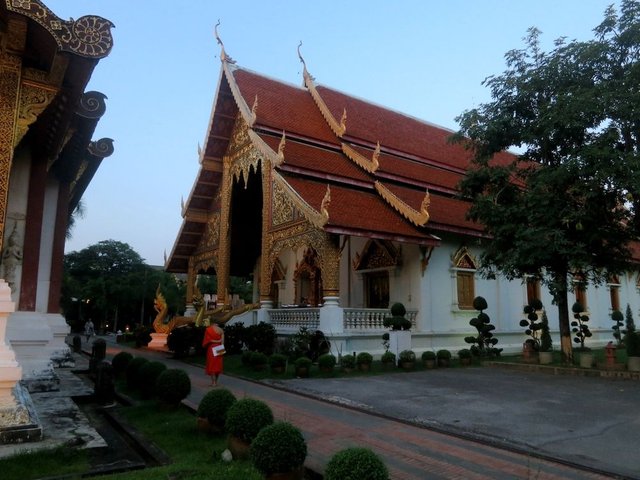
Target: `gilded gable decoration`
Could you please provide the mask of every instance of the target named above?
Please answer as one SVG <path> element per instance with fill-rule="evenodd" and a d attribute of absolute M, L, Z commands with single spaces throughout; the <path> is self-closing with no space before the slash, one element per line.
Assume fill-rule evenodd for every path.
<path fill-rule="evenodd" d="M 343 142 L 341 145 L 343 153 L 350 159 L 362 168 L 367 171 L 371 173 L 375 173 L 379 166 L 379 161 L 380 145 L 378 141 L 376 148 L 373 153 L 371 159 L 367 158 L 349 145 Z"/>
<path fill-rule="evenodd" d="M 20 104 L 13 145 L 17 146 L 27 132 L 29 126 L 35 122 L 39 116 L 55 97 L 57 93 L 57 89 L 53 87 L 41 84 L 37 84 L 23 80 L 20 91 Z"/>
<path fill-rule="evenodd" d="M 341 137 L 346 133 L 346 121 L 347 113 L 344 108 L 341 119 L 339 123 L 329 109 L 317 90 L 314 82 L 314 78 L 310 75 L 307 69 L 306 64 L 301 54 L 300 49 L 302 42 L 300 42 L 298 46 L 298 55 L 300 60 L 303 65 L 303 72 L 304 84 L 311 94 L 313 99 L 325 120 L 336 135 L 336 136 Z"/>
<path fill-rule="evenodd" d="M 274 186 L 278 185 L 282 190 L 291 200 L 295 206 L 311 224 L 318 228 L 324 227 L 328 220 L 328 211 L 326 211 L 326 215 L 316 210 L 305 201 L 286 181 L 282 176 L 273 170 L 272 174 Z M 322 203 L 326 203 L 325 210 L 330 200 L 330 193 L 328 188 Z"/>
<path fill-rule="evenodd" d="M 430 203 L 430 196 L 428 190 L 426 192 L 420 207 L 420 211 L 417 211 L 411 207 L 402 200 L 381 183 L 379 181 L 375 181 L 375 188 L 385 201 L 406 218 L 417 226 L 422 226 L 426 225 L 430 217 L 428 210 Z"/>
<path fill-rule="evenodd" d="M 476 270 L 478 263 L 475 257 L 469 250 L 467 246 L 461 246 L 455 253 L 452 258 L 453 265 L 455 268 Z"/>
<path fill-rule="evenodd" d="M 215 211 L 209 218 L 206 224 L 204 235 L 199 247 L 199 249 L 210 249 L 217 246 L 219 244 L 220 230 L 220 213 Z"/>
<path fill-rule="evenodd" d="M 289 196 L 285 192 L 283 188 L 278 183 L 274 182 L 272 192 L 272 213 L 271 211 L 272 226 L 277 226 L 292 222 L 296 219 L 296 213 L 294 205 Z"/>
<path fill-rule="evenodd" d="M 261 151 L 257 149 L 253 141 L 254 136 L 253 131 L 249 129 L 243 119 L 239 116 L 236 122 L 229 144 L 227 157 L 229 162 L 230 174 L 237 180 L 244 178 L 246 182 L 252 169 L 257 172 L 259 163 L 263 156 Z"/>
<path fill-rule="evenodd" d="M 378 269 L 395 267 L 399 265 L 401 256 L 399 251 L 391 242 L 380 240 L 370 239 L 363 249 L 361 254 L 357 253 L 352 265 L 354 270 L 358 271 Z"/>

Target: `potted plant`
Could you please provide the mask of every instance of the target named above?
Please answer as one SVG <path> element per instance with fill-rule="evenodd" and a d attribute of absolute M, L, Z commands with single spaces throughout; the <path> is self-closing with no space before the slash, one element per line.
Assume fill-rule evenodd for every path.
<path fill-rule="evenodd" d="M 285 371 L 287 362 L 287 358 L 284 354 L 274 353 L 269 358 L 269 365 L 272 373 L 277 374 L 283 373 Z"/>
<path fill-rule="evenodd" d="M 385 334 L 389 336 L 388 345 L 385 345 L 385 350 L 389 350 L 395 354 L 398 360 L 400 351 L 411 349 L 411 321 L 406 318 L 406 309 L 402 303 L 396 302 L 391 307 L 391 317 L 386 317 L 383 321 L 383 325 L 391 331 Z M 383 341 L 384 344 L 384 336 Z"/>
<path fill-rule="evenodd" d="M 268 363 L 268 357 L 264 353 L 255 351 L 257 352 L 253 352 L 250 358 L 250 362 L 251 366 L 254 371 L 260 371 L 265 370 Z"/>
<path fill-rule="evenodd" d="M 449 366 L 452 355 L 450 351 L 446 349 L 441 349 L 436 352 L 437 362 L 439 367 L 447 367 Z"/>
<path fill-rule="evenodd" d="M 251 444 L 250 451 L 250 457 L 254 466 L 267 479 L 280 479 L 302 480 L 304 475 L 304 464 L 307 454 L 307 446 L 304 438 L 299 429 L 287 422 L 278 422 L 265 427 L 260 431 Z"/>
<path fill-rule="evenodd" d="M 228 409 L 236 402 L 236 397 L 230 390 L 223 388 L 218 388 L 207 392 L 203 397 L 198 406 L 197 411 L 197 424 L 200 430 L 210 433 L 223 433 L 225 422 Z"/>
<path fill-rule="evenodd" d="M 254 438 L 257 436 L 261 429 L 274 423 L 274 418 L 271 408 L 263 401 L 251 398 L 243 398 L 233 403 L 227 411 L 225 425 L 225 430 L 229 434 L 228 441 L 228 447 L 234 458 L 248 458 L 249 454 L 249 447 Z"/>
<path fill-rule="evenodd" d="M 430 350 L 427 350 L 422 353 L 421 358 L 423 362 L 424 367 L 430 369 L 431 369 L 435 368 L 436 364 L 436 353 Z"/>
<path fill-rule="evenodd" d="M 308 377 L 312 362 L 308 357 L 303 356 L 299 358 L 294 361 L 295 374 L 297 377 L 304 378 Z"/>
<path fill-rule="evenodd" d="M 337 362 L 336 358 L 333 354 L 327 353 L 319 356 L 318 359 L 318 365 L 320 370 L 324 373 L 332 373 Z"/>
<path fill-rule="evenodd" d="M 626 332 L 625 341 L 625 346 L 627 354 L 627 360 L 628 362 L 627 367 L 629 371 L 640 371 L 640 333 L 634 329 Z"/>
<path fill-rule="evenodd" d="M 588 347 L 585 347 L 585 343 L 586 339 L 591 337 L 592 335 L 588 325 L 589 317 L 585 312 L 584 306 L 579 302 L 575 302 L 572 307 L 572 310 L 574 319 L 571 323 L 572 331 L 574 335 L 573 341 L 581 345 L 576 350 L 580 352 L 580 366 L 584 368 L 591 368 L 594 363 L 593 354 Z"/>
<path fill-rule="evenodd" d="M 399 358 L 398 360 L 400 367 L 406 370 L 411 370 L 414 366 L 416 357 L 415 353 L 411 350 L 404 350 L 399 354 Z"/>
<path fill-rule="evenodd" d="M 391 368 L 391 366 L 395 366 L 396 362 L 396 356 L 393 352 L 389 351 L 387 351 L 382 354 L 381 358 L 381 362 L 384 368 L 387 369 Z"/>
<path fill-rule="evenodd" d="M 341 365 L 344 372 L 348 373 L 350 372 L 355 368 L 356 364 L 356 360 L 355 356 L 351 355 L 346 355 L 342 357 L 341 358 Z"/>
<path fill-rule="evenodd" d="M 371 354 L 367 352 L 359 352 L 356 357 L 356 362 L 358 369 L 364 372 L 369 371 L 373 358 Z"/>
<path fill-rule="evenodd" d="M 542 324 L 540 338 L 539 356 L 539 360 L 540 364 L 548 364 L 552 363 L 553 359 L 552 344 L 552 338 L 550 334 L 548 319 L 545 311 L 543 309 L 542 318 Z"/>
<path fill-rule="evenodd" d="M 384 463 L 375 453 L 368 449 L 359 447 L 351 447 L 338 452 L 328 461 L 323 479 L 326 480 L 361 479 L 374 480 L 389 480 L 389 475 L 388 470 Z"/>
<path fill-rule="evenodd" d="M 465 366 L 467 366 L 471 364 L 472 356 L 471 350 L 465 348 L 458 351 L 458 356 L 460 363 L 460 365 Z"/>

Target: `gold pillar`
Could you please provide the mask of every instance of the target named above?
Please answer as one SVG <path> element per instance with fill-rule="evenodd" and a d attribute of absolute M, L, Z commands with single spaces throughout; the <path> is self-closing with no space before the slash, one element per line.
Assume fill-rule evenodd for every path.
<path fill-rule="evenodd" d="M 230 226 L 231 218 L 231 190 L 233 186 L 233 178 L 231 174 L 231 159 L 227 155 L 223 159 L 223 172 L 221 193 L 220 224 L 220 231 L 218 255 L 218 260 L 216 270 L 217 276 L 218 304 L 226 304 L 228 295 L 230 268 L 230 258 L 231 246 L 230 242 L 231 230 Z"/>
<path fill-rule="evenodd" d="M 271 166 L 263 162 L 262 175 L 263 208 L 262 215 L 262 231 L 260 267 L 260 274 L 259 293 L 261 302 L 276 301 L 270 297 L 271 289 L 271 279 L 273 271 L 272 250 L 273 242 L 272 237 L 269 232 L 271 223 L 272 194 L 271 193 Z"/>
<path fill-rule="evenodd" d="M 9 38 L 7 50 L 0 48 L 0 249 L 3 244 L 7 210 L 9 180 L 14 150 L 14 140 L 17 123 L 22 64 L 21 58 L 8 52 L 9 47 L 18 51 L 23 48 L 26 35 L 26 25 L 21 26 L 13 24 L 9 29 Z"/>
<path fill-rule="evenodd" d="M 325 233 L 320 252 L 320 260 L 322 272 L 323 290 L 323 297 L 339 297 L 340 285 L 339 279 L 340 275 L 340 265 L 341 251 L 339 245 L 339 236 Z"/>

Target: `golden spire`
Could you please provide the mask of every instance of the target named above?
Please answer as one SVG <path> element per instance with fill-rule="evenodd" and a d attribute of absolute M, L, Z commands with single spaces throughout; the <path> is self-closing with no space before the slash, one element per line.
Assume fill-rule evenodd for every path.
<path fill-rule="evenodd" d="M 329 219 L 329 213 L 328 209 L 331 202 L 331 194 L 329 185 L 327 183 L 327 187 L 326 192 L 323 199 L 321 203 L 321 210 L 320 208 L 321 213 L 325 220 L 325 224 Z"/>
<path fill-rule="evenodd" d="M 214 32 L 217 42 L 221 47 L 221 49 L 220 58 L 222 62 L 226 62 L 231 64 L 235 64 L 235 61 L 225 53 L 224 45 L 218 33 L 218 27 L 221 23 L 219 19 L 217 23 L 214 27 Z"/>
<path fill-rule="evenodd" d="M 285 133 L 284 129 L 282 135 L 278 148 L 277 155 L 280 162 L 278 165 L 280 165 L 285 162 L 284 161 L 284 151 L 286 143 Z"/>

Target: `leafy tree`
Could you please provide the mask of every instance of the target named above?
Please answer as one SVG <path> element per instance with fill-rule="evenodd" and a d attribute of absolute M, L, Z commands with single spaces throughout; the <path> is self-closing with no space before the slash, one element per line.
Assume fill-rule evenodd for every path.
<path fill-rule="evenodd" d="M 635 214 L 640 205 L 640 111 L 640 64 L 637 59 L 640 48 L 640 3 L 636 0 L 622 0 L 619 16 L 612 6 L 607 9 L 602 23 L 594 29 L 595 39 L 583 42 L 558 39 L 550 52 L 542 52 L 537 28 L 530 29 L 523 49 L 510 51 L 505 55 L 507 68 L 502 74 L 487 78 L 483 83 L 490 89 L 492 101 L 464 112 L 457 119 L 462 127 L 453 139 L 464 143 L 472 152 L 472 167 L 460 185 L 462 195 L 472 201 L 468 217 L 483 224 L 492 238 L 486 243 L 481 259 L 483 273 L 490 278 L 500 273 L 510 280 L 531 275 L 548 286 L 558 308 L 562 351 L 565 361 L 572 361 L 568 295 L 570 281 L 602 283 L 609 275 L 626 271 L 630 257 L 628 246 L 637 237 L 640 220 Z M 504 150 L 519 148 L 520 155 L 507 155 Z"/>
<path fill-rule="evenodd" d="M 153 302 L 157 285 L 161 285 L 171 311 L 184 310 L 184 287 L 174 276 L 145 264 L 143 259 L 128 244 L 113 240 L 105 240 L 81 250 L 68 253 L 64 259 L 64 273 L 61 303 L 67 322 L 76 330 L 80 329 L 87 318 L 91 318 L 100 329 L 114 330 L 123 329 L 128 323 L 132 328 L 135 323 L 150 323 L 155 315 L 153 308 Z"/>

